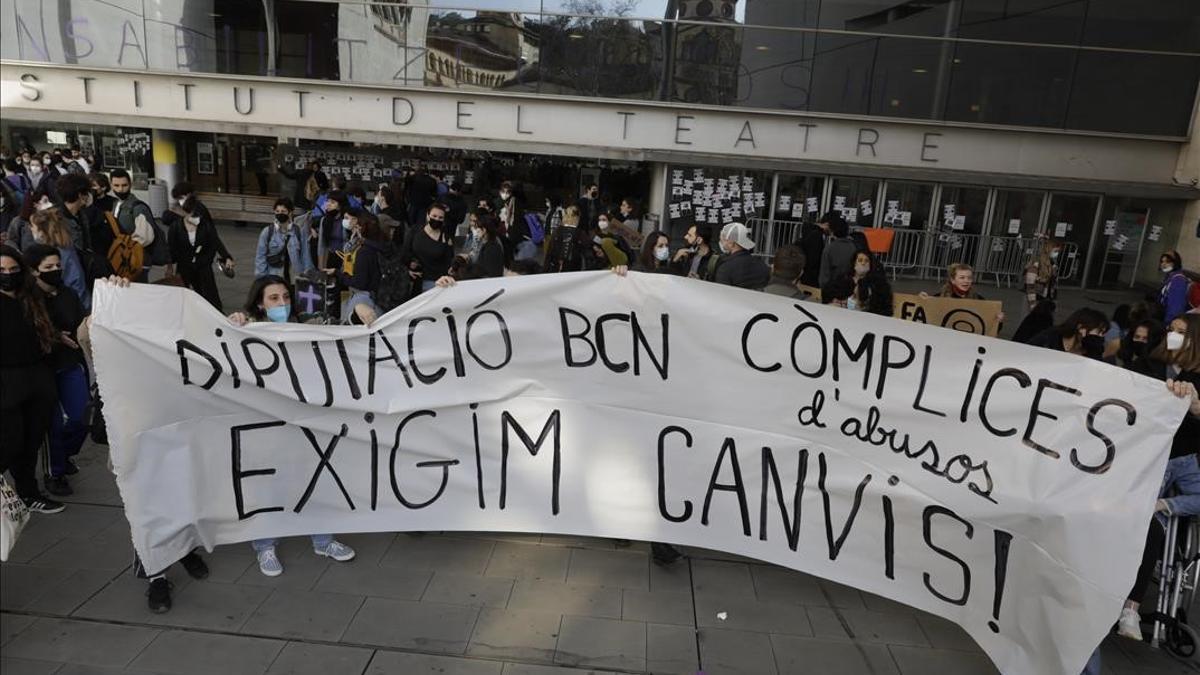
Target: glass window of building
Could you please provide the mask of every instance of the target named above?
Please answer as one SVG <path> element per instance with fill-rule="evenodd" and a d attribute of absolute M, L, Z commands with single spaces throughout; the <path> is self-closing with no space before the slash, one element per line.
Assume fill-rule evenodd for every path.
<path fill-rule="evenodd" d="M 1074 51 L 1065 49 L 967 43 L 955 45 L 949 89 L 946 99 L 945 120 L 1062 128 L 1065 123 L 1071 78 L 1076 56 Z"/>
<path fill-rule="evenodd" d="M 888 181 L 883 209 L 885 224 L 900 228 L 916 230 L 924 230 L 929 228 L 934 189 L 934 184 L 899 181 Z M 890 222 L 886 222 L 890 214 Z"/>
<path fill-rule="evenodd" d="M 868 178 L 840 177 L 834 177 L 833 181 L 831 209 L 841 211 L 843 215 L 850 224 L 862 227 L 873 227 L 878 214 L 876 201 L 880 181 Z M 870 205 L 871 213 L 867 214 L 863 213 L 863 208 L 866 203 Z"/>
<path fill-rule="evenodd" d="M 283 77 L 335 80 L 339 78 L 338 61 L 338 42 L 330 28 L 338 25 L 339 6 L 335 4 L 293 0 L 276 0 L 276 56 L 275 73 Z M 402 65 L 397 68 L 401 75 L 400 84 L 423 85 L 423 77 L 419 76 L 417 71 L 423 72 L 423 59 L 418 59 L 412 78 L 404 77 L 406 71 Z M 403 54 L 403 42 L 400 47 Z"/>
<path fill-rule="evenodd" d="M 1071 285 L 1080 285 L 1083 276 L 1084 258 L 1092 238 L 1092 233 L 1100 198 L 1096 195 L 1061 193 L 1052 193 L 1044 232 L 1053 241 L 1063 246 L 1056 261 L 1059 269 L 1058 275 L 1060 283 Z"/>
<path fill-rule="evenodd" d="M 893 0 L 827 0 L 820 5 L 820 28 L 877 33 L 893 33 L 938 36 L 945 35 L 951 3 L 947 0 L 937 0 L 918 2 L 897 2 Z"/>
<path fill-rule="evenodd" d="M 939 259 L 935 262 L 936 268 L 943 269 L 954 263 L 964 263 L 975 266 L 981 262 L 980 257 L 985 251 L 983 236 L 989 189 L 980 187 L 967 187 L 943 185 L 940 194 L 939 204 L 933 215 L 939 235 L 934 246 Z"/>
<path fill-rule="evenodd" d="M 1083 39 L 1084 45 L 1165 51 L 1180 51 L 1200 53 L 1200 8 L 1194 0 L 1148 0 L 1140 2 L 1125 0 L 1088 0 Z"/>
<path fill-rule="evenodd" d="M 1177 136 L 1187 136 L 1200 79 L 1200 57 L 1137 54 L 1125 52 L 1106 52 L 1087 51 L 1079 53 L 1066 124 L 1067 128 Z M 1133 95 L 1114 90 L 1114 83 L 1137 82 L 1139 92 L 1153 92 L 1152 98 L 1144 95 Z"/>
<path fill-rule="evenodd" d="M 1032 237 L 1039 229 L 1039 221 L 1045 193 L 1038 191 L 996 190 L 990 234 L 994 236 Z"/>
<path fill-rule="evenodd" d="M 774 197 L 774 217 L 772 223 L 772 250 L 777 250 L 778 246 L 799 241 L 802 224 L 815 222 L 821 216 L 822 200 L 825 181 L 824 176 L 784 173 L 779 173 L 777 179 L 777 187 Z"/>
<path fill-rule="evenodd" d="M 1074 45 L 1079 44 L 1088 3 L 1084 1 L 1040 0 L 962 0 L 957 33 L 958 37 L 987 40 Z"/>
<path fill-rule="evenodd" d="M 267 41 L 267 23 L 263 5 L 232 0 L 216 0 L 213 5 L 213 13 L 217 72 L 224 74 L 265 75 L 269 72 Z"/>
<path fill-rule="evenodd" d="M 665 221 L 662 229 L 676 241 L 680 240 L 692 224 L 708 227 L 713 232 L 713 244 L 721 227 L 732 222 L 742 222 L 750 227 L 752 235 L 761 244 L 767 241 L 769 205 L 772 172 L 761 170 L 744 170 L 719 166 L 669 165 Z"/>
<path fill-rule="evenodd" d="M 791 110 L 807 110 L 809 106 L 814 54 L 817 40 L 816 35 L 811 33 L 762 28 L 745 28 L 743 32 L 743 40 L 738 75 L 738 105 L 752 107 Z"/>

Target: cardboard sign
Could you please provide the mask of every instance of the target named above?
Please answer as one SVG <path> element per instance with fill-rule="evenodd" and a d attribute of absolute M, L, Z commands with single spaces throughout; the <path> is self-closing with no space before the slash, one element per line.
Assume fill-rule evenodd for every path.
<path fill-rule="evenodd" d="M 1002 311 L 1002 302 L 998 301 L 949 298 L 931 296 L 926 298 L 915 294 L 895 293 L 894 298 L 894 316 L 901 319 L 949 328 L 964 332 L 995 337 L 998 333 L 1000 323 L 997 318 Z"/>

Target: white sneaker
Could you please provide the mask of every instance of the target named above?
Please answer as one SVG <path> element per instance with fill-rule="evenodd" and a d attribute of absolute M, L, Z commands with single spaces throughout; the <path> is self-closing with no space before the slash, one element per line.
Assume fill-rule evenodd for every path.
<path fill-rule="evenodd" d="M 328 545 L 323 548 L 314 548 L 314 553 L 319 556 L 329 557 L 338 562 L 344 562 L 352 560 L 356 554 L 352 548 L 336 540 L 332 540 Z"/>
<path fill-rule="evenodd" d="M 266 576 L 271 577 L 275 577 L 283 574 L 283 567 L 278 557 L 274 548 L 269 548 L 257 553 L 257 558 L 259 566 L 260 572 Z"/>
<path fill-rule="evenodd" d="M 1141 620 L 1138 611 L 1126 607 L 1122 609 L 1118 623 L 1118 628 L 1117 632 L 1119 636 L 1139 641 L 1143 640 L 1141 625 Z"/>

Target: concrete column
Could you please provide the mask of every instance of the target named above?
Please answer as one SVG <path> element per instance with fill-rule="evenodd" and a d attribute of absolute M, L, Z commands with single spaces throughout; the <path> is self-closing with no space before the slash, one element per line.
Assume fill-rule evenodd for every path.
<path fill-rule="evenodd" d="M 152 133 L 152 152 L 154 164 L 154 177 L 166 183 L 168 191 L 178 182 L 184 180 L 185 173 L 179 159 L 177 149 L 177 133 L 173 131 L 154 129 Z"/>
<path fill-rule="evenodd" d="M 1183 259 L 1185 268 L 1192 270 L 1200 270 L 1200 200 L 1192 200 L 1185 205 L 1178 238 L 1174 246 Z M 1200 185 L 1200 113 L 1193 116 L 1190 141 L 1181 148 L 1180 154 L 1175 174 L 1176 181 L 1185 185 Z"/>

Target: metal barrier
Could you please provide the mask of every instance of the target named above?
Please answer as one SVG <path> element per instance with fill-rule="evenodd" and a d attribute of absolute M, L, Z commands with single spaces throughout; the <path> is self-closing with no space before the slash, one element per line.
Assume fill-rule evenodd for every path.
<path fill-rule="evenodd" d="M 877 257 L 893 278 L 906 277 L 942 279 L 950 264 L 962 262 L 972 265 L 980 282 L 990 279 L 997 285 L 1013 286 L 1023 284 L 1025 270 L 1041 256 L 1042 249 L 1049 240 L 1042 237 L 1011 237 L 939 231 L 911 230 L 896 228 L 891 248 Z M 787 220 L 749 219 L 746 223 L 756 244 L 754 255 L 768 258 L 773 256 L 780 246 L 797 242 L 800 237 L 802 222 Z M 1072 280 L 1079 271 L 1080 259 L 1078 245 L 1071 242 L 1055 241 L 1053 245 L 1059 253 L 1053 261 L 1057 269 L 1056 277 L 1059 282 Z"/>

